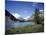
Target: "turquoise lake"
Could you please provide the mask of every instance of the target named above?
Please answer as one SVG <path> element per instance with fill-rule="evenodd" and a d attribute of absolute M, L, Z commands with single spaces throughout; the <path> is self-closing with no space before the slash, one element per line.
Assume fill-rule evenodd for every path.
<path fill-rule="evenodd" d="M 6 27 L 6 29 L 13 28 L 20 27 L 29 26 L 27 25 L 32 25 L 32 22 L 17 22 L 10 20 L 8 20 L 5 25 Z"/>

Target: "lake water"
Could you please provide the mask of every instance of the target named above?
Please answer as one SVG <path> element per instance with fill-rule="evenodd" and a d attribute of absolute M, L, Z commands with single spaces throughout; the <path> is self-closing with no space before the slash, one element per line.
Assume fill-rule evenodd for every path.
<path fill-rule="evenodd" d="M 32 22 L 15 22 L 11 20 L 8 20 L 5 25 L 6 25 L 6 29 L 12 28 L 21 27 L 29 25 L 32 25 Z"/>

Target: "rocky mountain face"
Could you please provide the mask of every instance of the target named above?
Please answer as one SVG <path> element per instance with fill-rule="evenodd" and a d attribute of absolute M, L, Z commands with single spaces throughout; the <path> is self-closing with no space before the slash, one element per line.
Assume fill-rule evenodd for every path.
<path fill-rule="evenodd" d="M 25 20 L 21 17 L 17 18 L 15 17 L 10 13 L 6 10 L 5 11 L 5 16 L 6 22 L 9 18 L 10 19 L 14 21 L 23 21 Z"/>
<path fill-rule="evenodd" d="M 15 17 L 6 10 L 5 11 L 5 18 L 8 19 L 8 18 L 14 21 L 18 21 L 20 19 L 16 19 L 16 17 Z"/>

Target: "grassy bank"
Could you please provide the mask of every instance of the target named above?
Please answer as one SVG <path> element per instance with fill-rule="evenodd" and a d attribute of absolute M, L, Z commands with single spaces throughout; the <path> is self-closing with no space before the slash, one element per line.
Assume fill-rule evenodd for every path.
<path fill-rule="evenodd" d="M 22 27 L 12 28 L 8 30 L 6 30 L 6 33 L 10 34 L 21 33 L 32 33 L 39 32 L 43 32 L 44 30 L 44 26 L 41 24 L 36 24 L 32 26 L 28 26 Z"/>
<path fill-rule="evenodd" d="M 6 29 L 6 33 L 22 33 L 31 32 L 32 31 L 32 27 L 30 26 L 26 26 L 24 27 L 20 27 L 14 28 L 7 30 Z"/>

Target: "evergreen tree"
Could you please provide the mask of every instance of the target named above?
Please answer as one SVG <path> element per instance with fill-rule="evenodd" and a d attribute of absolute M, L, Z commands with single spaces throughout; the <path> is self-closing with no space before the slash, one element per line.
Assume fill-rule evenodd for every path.
<path fill-rule="evenodd" d="M 39 16 L 40 12 L 39 13 L 39 9 L 35 9 L 35 18 L 34 18 L 36 23 L 39 24 L 41 24 L 41 20 Z"/>

